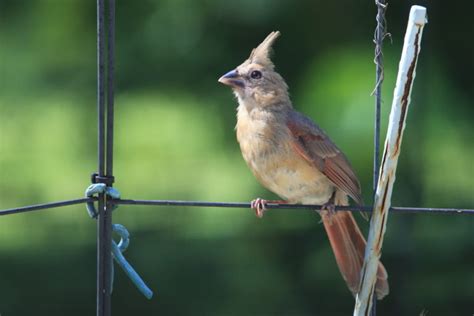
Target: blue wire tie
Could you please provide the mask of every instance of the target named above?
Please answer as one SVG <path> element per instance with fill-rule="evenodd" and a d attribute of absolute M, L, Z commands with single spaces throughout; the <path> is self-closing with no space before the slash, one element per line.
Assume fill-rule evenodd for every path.
<path fill-rule="evenodd" d="M 122 254 L 127 248 L 129 244 L 129 233 L 123 225 L 117 224 L 112 224 L 112 231 L 119 235 L 121 239 L 118 244 L 113 239 L 111 247 L 112 257 L 119 265 L 139 290 L 146 298 L 151 299 L 153 295 L 153 293 L 147 286 L 138 274 L 128 262 Z M 105 193 L 114 199 L 120 199 L 120 193 L 117 189 L 110 187 L 103 183 L 96 183 L 90 185 L 85 192 L 86 197 L 90 198 L 95 194 Z M 98 213 L 93 202 L 87 202 L 86 205 L 87 210 L 90 217 L 96 219 L 98 215 Z M 114 275 L 114 270 L 113 259 L 110 263 L 111 267 L 111 289 L 113 289 Z M 116 209 L 118 206 L 114 204 L 113 209 Z"/>
<path fill-rule="evenodd" d="M 120 192 L 116 189 L 112 187 L 108 187 L 106 184 L 102 183 L 95 183 L 97 184 L 92 184 L 86 189 L 85 194 L 86 197 L 91 198 L 95 194 L 105 193 L 114 199 L 119 199 L 120 197 Z M 98 214 L 98 213 L 95 207 L 94 202 L 86 202 L 86 206 L 88 213 L 91 218 L 97 218 Z M 117 205 L 113 205 L 113 209 L 117 209 Z"/>
<path fill-rule="evenodd" d="M 113 231 L 118 234 L 121 238 L 118 244 L 112 240 L 112 255 L 115 260 L 139 290 L 146 298 L 151 299 L 153 295 L 153 293 L 130 264 L 126 260 L 122 253 L 126 250 L 129 244 L 129 233 L 123 225 L 119 224 L 113 224 L 112 227 Z M 112 276 L 112 283 L 113 281 L 113 274 Z"/>

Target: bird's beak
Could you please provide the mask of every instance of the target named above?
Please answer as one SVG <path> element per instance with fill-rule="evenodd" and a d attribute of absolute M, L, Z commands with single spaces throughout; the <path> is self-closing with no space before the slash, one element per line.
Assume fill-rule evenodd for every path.
<path fill-rule="evenodd" d="M 220 77 L 218 81 L 223 84 L 227 85 L 233 88 L 244 88 L 244 82 L 241 77 L 237 71 L 238 70 L 233 70 L 226 73 L 226 74 L 221 77 Z"/>

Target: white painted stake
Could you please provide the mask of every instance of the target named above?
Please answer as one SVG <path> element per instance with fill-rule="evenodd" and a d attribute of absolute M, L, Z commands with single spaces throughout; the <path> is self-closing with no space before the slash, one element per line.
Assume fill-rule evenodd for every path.
<path fill-rule="evenodd" d="M 410 98 L 420 46 L 423 28 L 426 23 L 426 8 L 419 6 L 412 6 L 411 9 L 402 52 L 392 105 L 389 124 L 386 138 L 374 204 L 374 209 L 370 224 L 370 229 L 363 267 L 361 273 L 361 288 L 356 298 L 354 316 L 366 316 L 370 315 L 375 284 L 377 277 L 377 270 L 387 221 L 388 213 L 391 203 L 391 198 L 397 164 Z"/>

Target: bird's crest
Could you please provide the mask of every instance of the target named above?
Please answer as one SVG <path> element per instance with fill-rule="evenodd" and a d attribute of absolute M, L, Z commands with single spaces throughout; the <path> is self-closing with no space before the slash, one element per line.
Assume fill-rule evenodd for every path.
<path fill-rule="evenodd" d="M 272 31 L 265 39 L 257 48 L 253 49 L 250 55 L 249 60 L 253 63 L 257 63 L 263 66 L 268 67 L 272 67 L 272 69 L 274 65 L 270 59 L 271 48 L 276 39 L 279 37 L 280 33 L 279 31 Z"/>

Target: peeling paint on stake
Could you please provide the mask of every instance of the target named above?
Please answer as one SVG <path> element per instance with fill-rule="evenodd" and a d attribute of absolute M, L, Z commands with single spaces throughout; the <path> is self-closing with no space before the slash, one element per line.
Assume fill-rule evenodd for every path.
<path fill-rule="evenodd" d="M 391 198 L 397 164 L 410 98 L 420 46 L 423 28 L 426 23 L 426 8 L 419 6 L 412 6 L 411 9 L 400 62 L 388 128 L 375 198 L 373 214 L 371 220 L 368 240 L 363 267 L 361 273 L 361 288 L 356 298 L 354 316 L 366 316 L 370 315 L 373 296 L 373 291 L 376 280 L 377 269 L 386 226 L 388 213 L 391 203 Z"/>

